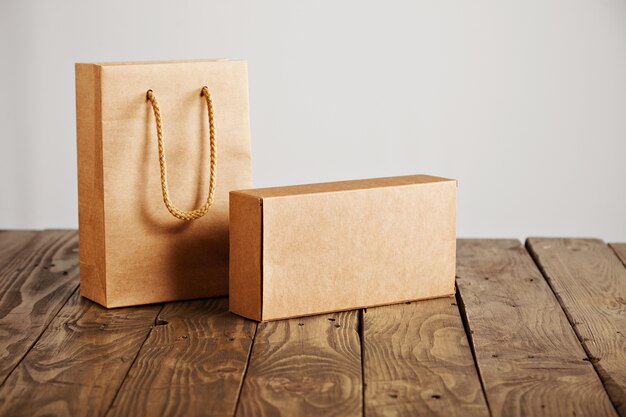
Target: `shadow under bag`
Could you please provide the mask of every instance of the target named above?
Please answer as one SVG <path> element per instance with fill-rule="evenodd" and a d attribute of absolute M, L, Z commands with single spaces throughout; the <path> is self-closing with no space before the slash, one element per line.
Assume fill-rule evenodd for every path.
<path fill-rule="evenodd" d="M 247 79 L 247 67 L 245 61 L 207 60 L 183 62 L 92 63 L 76 64 L 76 88 L 81 294 L 107 307 L 116 307 L 224 295 L 228 294 L 228 191 L 251 187 L 251 169 Z"/>

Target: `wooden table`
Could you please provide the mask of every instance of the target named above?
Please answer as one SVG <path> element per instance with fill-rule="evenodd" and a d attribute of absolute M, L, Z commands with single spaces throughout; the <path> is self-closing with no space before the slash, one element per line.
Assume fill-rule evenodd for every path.
<path fill-rule="evenodd" d="M 228 313 L 226 299 L 210 299 L 108 310 L 80 297 L 76 231 L 0 231 L 0 416 L 70 415 L 75 416 L 267 416 L 271 415 L 398 416 L 626 416 L 626 244 L 605 245 L 602 241 L 590 239 L 529 239 L 524 247 L 518 240 L 462 240 L 458 241 L 457 297 L 424 301 L 259 324 Z"/>

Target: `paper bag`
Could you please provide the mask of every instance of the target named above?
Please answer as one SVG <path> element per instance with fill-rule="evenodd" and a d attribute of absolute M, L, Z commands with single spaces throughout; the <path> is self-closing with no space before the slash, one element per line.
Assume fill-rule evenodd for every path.
<path fill-rule="evenodd" d="M 116 307 L 224 295 L 228 294 L 228 195 L 230 190 L 251 187 L 251 171 L 246 62 L 208 59 L 207 61 L 76 64 L 77 133 L 81 294 L 107 307 Z"/>

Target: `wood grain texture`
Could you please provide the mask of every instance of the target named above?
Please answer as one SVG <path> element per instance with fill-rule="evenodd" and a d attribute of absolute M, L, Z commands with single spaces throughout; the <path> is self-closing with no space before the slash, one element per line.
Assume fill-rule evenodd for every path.
<path fill-rule="evenodd" d="M 597 370 L 614 405 L 621 416 L 626 417 L 626 269 L 611 249 L 600 240 L 592 239 L 563 239 L 533 238 L 527 240 L 527 245 L 566 312 L 579 338 Z"/>
<path fill-rule="evenodd" d="M 36 235 L 27 248 L 17 253 L 0 273 L 0 383 L 4 381 L 42 333 L 53 318 L 78 286 L 78 271 L 77 236 L 76 231 L 45 231 Z"/>
<path fill-rule="evenodd" d="M 40 232 L 36 231 L 12 230 L 4 231 L 3 229 L 0 233 L 0 271 L 22 250 L 30 243 L 30 241 Z"/>
<path fill-rule="evenodd" d="M 617 416 L 603 386 L 562 309 L 546 281 L 523 246 L 516 240 L 459 240 L 457 256 L 457 285 L 471 336 L 471 340 L 492 416 Z"/>
<path fill-rule="evenodd" d="M 12 373 L 0 390 L 0 415 L 13 416 L 53 415 L 60 416 L 103 416 L 109 408 L 114 397 L 155 320 L 161 306 L 153 306 L 108 310 L 82 297 L 76 290 L 66 305 L 62 308 L 35 345 Z"/>
<path fill-rule="evenodd" d="M 247 373 L 237 409 L 237 416 L 362 416 L 362 379 L 360 341 L 358 331 L 358 310 L 287 320 L 259 323 Z"/>
<path fill-rule="evenodd" d="M 456 302 L 454 297 L 436 299 L 367 309 L 363 313 L 363 358 L 365 393 L 365 416 L 415 416 L 419 415 L 440 416 L 489 416 L 481 385 Z"/>
<path fill-rule="evenodd" d="M 143 346 L 108 415 L 119 416 L 233 416 L 257 323 L 242 318 L 228 312 L 228 300 L 224 298 L 166 304 L 157 320 L 157 324 Z"/>
<path fill-rule="evenodd" d="M 613 250 L 625 266 L 626 266 L 626 243 L 611 243 L 610 245 Z"/>

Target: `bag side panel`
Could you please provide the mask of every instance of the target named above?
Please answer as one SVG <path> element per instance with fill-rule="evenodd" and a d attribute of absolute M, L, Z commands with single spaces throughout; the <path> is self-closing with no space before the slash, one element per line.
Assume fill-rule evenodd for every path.
<path fill-rule="evenodd" d="M 75 70 L 76 86 L 77 155 L 78 178 L 80 267 L 80 294 L 107 307 L 106 288 L 104 213 L 104 203 L 102 145 L 102 124 L 101 115 L 100 70 L 99 66 L 91 64 L 76 64 Z"/>

